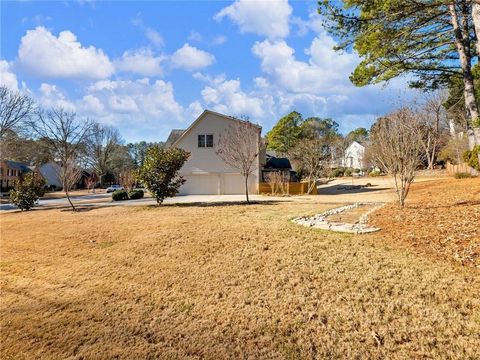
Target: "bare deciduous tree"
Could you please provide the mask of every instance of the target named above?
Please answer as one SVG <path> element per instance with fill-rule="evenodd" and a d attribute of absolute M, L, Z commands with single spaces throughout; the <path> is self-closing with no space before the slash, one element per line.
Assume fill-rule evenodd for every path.
<path fill-rule="evenodd" d="M 29 96 L 16 91 L 9 89 L 5 86 L 0 86 L 0 138 L 2 138 L 8 130 L 12 130 L 22 123 L 30 118 L 34 109 L 34 100 Z"/>
<path fill-rule="evenodd" d="M 119 184 L 128 191 L 131 191 L 135 185 L 136 182 L 135 177 L 133 171 L 129 170 L 124 170 L 119 173 L 118 179 L 119 177 Z"/>
<path fill-rule="evenodd" d="M 260 133 L 260 128 L 248 121 L 238 120 L 229 125 L 227 129 L 220 135 L 218 143 L 216 147 L 216 154 L 228 165 L 235 169 L 239 170 L 240 174 L 244 177 L 246 197 L 247 204 L 249 203 L 248 178 L 256 168 L 255 164 L 257 157 L 258 159 L 261 144 Z"/>
<path fill-rule="evenodd" d="M 415 116 L 412 110 L 408 108 L 403 108 L 381 118 L 372 126 L 371 137 L 371 145 L 369 151 L 370 157 L 375 164 L 381 168 L 387 173 L 393 177 L 399 204 L 403 207 L 411 185 L 414 179 L 416 169 L 422 161 L 423 153 L 420 134 L 412 129 L 411 125 L 415 120 Z"/>
<path fill-rule="evenodd" d="M 56 168 L 57 170 L 57 175 L 61 182 L 68 201 L 73 211 L 77 211 L 75 207 L 69 196 L 70 191 L 73 190 L 80 179 L 82 175 L 82 170 L 74 156 L 69 157 L 64 159 L 60 167 Z"/>
<path fill-rule="evenodd" d="M 427 96 L 424 102 L 419 108 L 415 110 L 415 115 L 412 119 L 411 127 L 413 131 L 419 132 L 422 147 L 424 151 L 427 162 L 428 169 L 433 169 L 439 152 L 440 145 L 446 142 L 448 137 L 448 126 L 447 113 L 443 105 L 445 101 L 445 96 L 441 93 L 435 93 Z"/>
<path fill-rule="evenodd" d="M 106 175 L 108 171 L 112 169 L 112 164 L 114 159 L 115 153 L 119 147 L 120 143 L 120 135 L 117 129 L 109 126 L 103 126 L 97 123 L 94 123 L 92 128 L 91 135 L 88 139 L 87 144 L 87 161 L 99 178 L 100 183 L 102 183 L 102 177 Z"/>
<path fill-rule="evenodd" d="M 42 112 L 38 112 L 37 117 L 31 124 L 33 130 L 36 135 L 41 138 L 48 139 L 47 143 L 48 149 L 51 154 L 51 158 L 57 160 L 60 166 L 58 175 L 62 183 L 63 189 L 72 208 L 75 212 L 75 208 L 68 194 L 78 180 L 81 174 L 79 165 L 81 153 L 85 151 L 86 143 L 92 129 L 92 122 L 87 119 L 83 120 L 78 120 L 75 113 L 66 111 L 62 108 L 55 108 L 48 111 Z"/>
<path fill-rule="evenodd" d="M 316 185 L 316 181 L 322 174 L 326 165 L 331 161 L 331 152 L 330 141 L 324 137 L 317 136 L 308 139 L 304 139 L 296 145 L 292 152 L 294 160 L 298 164 L 298 168 L 301 169 L 308 183 L 308 193 L 310 193 Z"/>
<path fill-rule="evenodd" d="M 267 174 L 265 174 L 265 179 L 269 185 L 270 186 L 272 195 L 275 194 L 280 194 L 285 195 L 288 191 L 289 174 L 286 173 L 282 171 L 271 171 Z"/>

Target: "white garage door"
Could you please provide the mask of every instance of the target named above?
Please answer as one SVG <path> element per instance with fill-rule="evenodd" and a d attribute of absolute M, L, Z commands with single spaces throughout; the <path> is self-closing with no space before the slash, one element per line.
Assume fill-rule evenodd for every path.
<path fill-rule="evenodd" d="M 201 195 L 219 194 L 219 188 L 220 190 L 219 181 L 219 175 L 185 175 L 186 182 L 182 186 L 180 189 L 180 195 L 196 194 Z"/>
<path fill-rule="evenodd" d="M 244 194 L 245 192 L 244 177 L 239 174 L 225 174 L 224 177 L 224 194 L 230 195 L 237 194 Z"/>

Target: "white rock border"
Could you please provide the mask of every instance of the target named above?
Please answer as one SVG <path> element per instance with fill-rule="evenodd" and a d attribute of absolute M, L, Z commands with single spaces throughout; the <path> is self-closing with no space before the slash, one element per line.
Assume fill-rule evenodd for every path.
<path fill-rule="evenodd" d="M 385 203 L 354 203 L 354 204 L 342 206 L 340 207 L 328 210 L 320 214 L 317 214 L 312 217 L 308 217 L 304 216 L 293 219 L 291 221 L 302 226 L 338 232 L 361 234 L 372 233 L 380 230 L 380 228 L 368 226 L 367 223 L 369 215 L 385 205 Z M 354 224 L 344 223 L 337 223 L 328 221 L 326 217 L 347 211 L 363 205 L 376 205 L 360 217 L 358 223 Z"/>

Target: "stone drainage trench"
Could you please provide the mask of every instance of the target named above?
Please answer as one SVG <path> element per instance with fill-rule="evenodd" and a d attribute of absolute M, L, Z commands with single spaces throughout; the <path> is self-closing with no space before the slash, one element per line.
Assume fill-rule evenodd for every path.
<path fill-rule="evenodd" d="M 315 215 L 312 217 L 299 217 L 292 220 L 294 223 L 308 227 L 311 227 L 326 230 L 341 232 L 360 234 L 375 232 L 380 230 L 380 228 L 369 226 L 367 223 L 368 217 L 371 213 L 384 205 L 384 203 L 354 203 L 356 204 L 347 205 L 329 210 L 320 214 Z"/>

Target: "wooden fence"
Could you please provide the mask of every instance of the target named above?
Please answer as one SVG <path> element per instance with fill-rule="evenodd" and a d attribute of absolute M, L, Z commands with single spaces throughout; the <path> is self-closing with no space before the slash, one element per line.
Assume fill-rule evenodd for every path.
<path fill-rule="evenodd" d="M 276 191 L 276 194 L 301 195 L 308 194 L 308 182 L 290 182 L 285 184 L 284 191 Z M 259 185 L 259 190 L 260 194 L 272 194 L 272 189 L 269 183 L 261 182 Z M 317 194 L 316 186 L 315 185 L 309 194 Z"/>
<path fill-rule="evenodd" d="M 447 162 L 446 166 L 446 170 L 448 175 L 453 175 L 456 173 L 469 173 L 473 175 L 477 175 L 477 171 L 469 166 L 467 163 L 463 163 L 455 165 L 451 164 L 452 163 Z"/>

